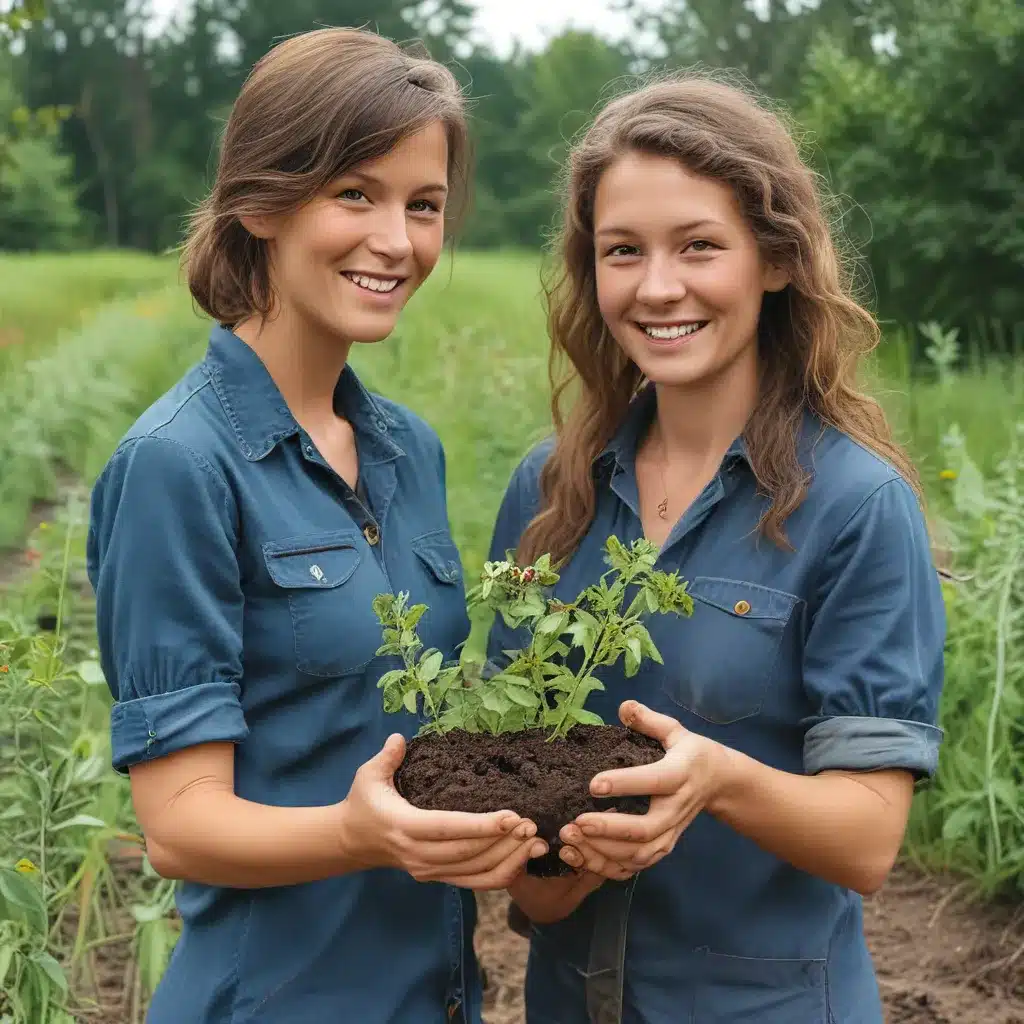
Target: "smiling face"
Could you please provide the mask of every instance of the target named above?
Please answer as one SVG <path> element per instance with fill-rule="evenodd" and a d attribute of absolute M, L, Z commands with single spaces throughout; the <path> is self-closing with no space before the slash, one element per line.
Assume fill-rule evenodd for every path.
<path fill-rule="evenodd" d="M 249 231 L 267 241 L 272 289 L 281 312 L 308 332 L 346 344 L 377 342 L 393 331 L 400 311 L 436 265 L 444 242 L 444 211 L 448 182 L 448 149 L 445 125 L 438 122 L 407 138 L 382 157 L 361 163 L 332 181 L 327 188 L 294 213 L 244 221 Z"/>
<path fill-rule="evenodd" d="M 595 194 L 594 221 L 597 298 L 602 315 L 614 339 L 647 378 L 660 385 L 690 387 L 757 374 L 757 326 L 764 292 L 782 290 L 789 280 L 784 271 L 766 264 L 731 187 L 721 182 L 689 173 L 676 159 L 632 151 L 616 160 L 602 175 Z"/>

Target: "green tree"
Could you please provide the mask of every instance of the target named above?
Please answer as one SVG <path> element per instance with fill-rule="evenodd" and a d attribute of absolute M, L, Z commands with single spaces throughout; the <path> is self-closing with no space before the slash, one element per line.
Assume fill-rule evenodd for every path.
<path fill-rule="evenodd" d="M 854 238 L 867 250 L 879 309 L 884 316 L 906 323 L 935 319 L 970 329 L 978 317 L 1005 322 L 1024 321 L 1024 298 L 1020 286 L 1024 269 L 1024 135 L 1021 131 L 1020 98 L 1024 93 L 1024 10 L 1016 0 L 903 0 L 898 9 L 901 27 L 888 50 L 866 57 L 852 55 L 833 39 L 823 38 L 814 49 L 805 81 L 801 120 L 813 131 L 822 166 L 837 189 L 854 200 L 866 215 L 849 219 Z"/>
<path fill-rule="evenodd" d="M 9 55 L 0 55 L 0 125 L 10 125 L 8 129 L 0 134 L 0 250 L 14 251 L 66 249 L 80 240 L 81 217 L 76 202 L 77 197 L 71 178 L 71 160 L 59 151 L 55 116 L 40 116 L 29 111 L 16 89 Z"/>

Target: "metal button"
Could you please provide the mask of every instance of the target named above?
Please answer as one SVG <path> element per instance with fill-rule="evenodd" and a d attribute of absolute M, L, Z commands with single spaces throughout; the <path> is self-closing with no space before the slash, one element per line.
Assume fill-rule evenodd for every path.
<path fill-rule="evenodd" d="M 750 611 L 751 607 L 749 603 L 745 600 L 739 600 L 734 606 L 735 613 L 739 615 L 745 615 Z"/>
<path fill-rule="evenodd" d="M 305 451 L 307 455 L 313 455 L 314 449 L 310 443 L 305 446 Z"/>
<path fill-rule="evenodd" d="M 382 432 L 387 432 L 387 425 L 386 421 L 382 418 L 377 418 L 375 421 L 375 427 Z"/>
<path fill-rule="evenodd" d="M 363 534 L 368 543 L 372 546 L 377 545 L 380 539 L 379 528 L 373 523 L 368 523 L 363 530 Z"/>

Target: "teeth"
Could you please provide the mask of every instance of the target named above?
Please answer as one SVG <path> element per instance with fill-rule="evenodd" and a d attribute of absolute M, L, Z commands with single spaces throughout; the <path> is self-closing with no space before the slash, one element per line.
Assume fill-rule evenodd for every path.
<path fill-rule="evenodd" d="M 375 292 L 389 292 L 393 290 L 399 282 L 395 279 L 385 280 L 369 277 L 364 275 L 358 275 L 346 273 L 347 277 L 359 286 Z"/>
<path fill-rule="evenodd" d="M 645 333 L 654 338 L 665 340 L 671 340 L 694 333 L 707 323 L 702 321 L 697 323 L 665 327 L 644 327 Z"/>

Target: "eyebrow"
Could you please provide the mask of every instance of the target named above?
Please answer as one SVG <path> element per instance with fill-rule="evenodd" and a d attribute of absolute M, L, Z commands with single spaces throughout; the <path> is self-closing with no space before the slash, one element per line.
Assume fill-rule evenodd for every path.
<path fill-rule="evenodd" d="M 338 176 L 341 178 L 356 178 L 368 184 L 384 187 L 385 183 L 372 175 L 357 170 L 353 170 Z M 435 193 L 446 195 L 449 190 L 446 184 L 440 183 L 428 183 L 416 189 L 416 193 Z"/>
<path fill-rule="evenodd" d="M 705 227 L 726 227 L 720 222 L 712 219 L 704 218 L 676 225 L 673 230 L 677 232 L 688 232 Z M 630 235 L 635 233 L 631 228 L 616 225 L 603 228 L 596 232 L 596 237 Z"/>

